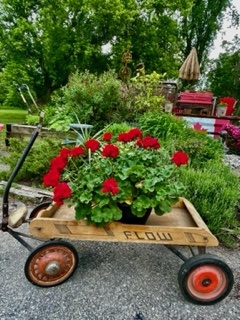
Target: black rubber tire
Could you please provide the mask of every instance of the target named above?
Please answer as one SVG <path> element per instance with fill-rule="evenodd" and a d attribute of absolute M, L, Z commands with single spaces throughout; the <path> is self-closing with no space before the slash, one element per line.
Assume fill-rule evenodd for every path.
<path fill-rule="evenodd" d="M 178 275 L 178 280 L 181 292 L 186 299 L 191 302 L 195 304 L 204 305 L 211 305 L 216 303 L 224 299 L 231 291 L 233 286 L 234 280 L 233 274 L 229 266 L 217 256 L 209 254 L 200 254 L 190 258 L 186 261 L 184 263 L 180 269 Z"/>
<path fill-rule="evenodd" d="M 30 254 L 25 264 L 25 268 L 24 269 L 26 278 L 33 284 L 42 287 L 51 287 L 56 286 L 61 284 L 67 280 L 72 276 L 76 269 L 78 264 L 78 254 L 75 248 L 70 243 L 63 241 L 55 241 L 49 241 L 39 246 L 32 252 Z"/>
<path fill-rule="evenodd" d="M 28 219 L 31 220 L 37 217 L 38 213 L 42 210 L 47 208 L 51 205 L 52 201 L 47 201 L 43 202 L 39 204 L 35 207 L 33 209 L 30 213 Z"/>

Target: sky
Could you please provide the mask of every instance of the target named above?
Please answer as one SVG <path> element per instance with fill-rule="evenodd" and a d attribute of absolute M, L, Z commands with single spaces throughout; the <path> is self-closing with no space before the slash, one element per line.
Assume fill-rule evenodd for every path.
<path fill-rule="evenodd" d="M 213 59 L 217 58 L 220 52 L 224 52 L 223 51 L 221 48 L 221 44 L 223 40 L 231 41 L 237 33 L 240 37 L 240 27 L 236 28 L 236 27 L 229 28 L 230 22 L 228 21 L 224 21 L 223 24 L 222 30 L 218 35 L 214 43 L 214 46 L 210 54 L 210 58 Z M 232 2 L 235 7 L 236 7 L 240 15 L 240 0 L 233 0 Z"/>

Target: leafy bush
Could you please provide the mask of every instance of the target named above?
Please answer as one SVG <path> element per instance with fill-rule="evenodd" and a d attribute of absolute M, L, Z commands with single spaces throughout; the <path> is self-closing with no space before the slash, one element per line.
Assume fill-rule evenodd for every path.
<path fill-rule="evenodd" d="M 38 184 L 42 184 L 42 177 L 45 173 L 49 165 L 50 160 L 56 155 L 61 145 L 61 141 L 48 138 L 38 139 L 33 146 L 22 167 L 16 177 L 14 182 L 22 181 L 31 182 L 35 182 Z M 19 139 L 11 138 L 10 141 L 10 146 L 9 148 L 10 156 L 5 156 L 1 158 L 1 162 L 5 164 L 10 166 L 10 171 L 4 171 L 0 172 L 0 178 L 6 181 L 15 167 L 17 162 L 21 155 L 27 143 L 26 139 L 20 141 Z"/>
<path fill-rule="evenodd" d="M 164 75 L 156 73 L 155 71 L 150 74 L 146 74 L 135 77 L 131 79 L 132 86 L 130 86 L 129 95 L 129 100 L 132 99 L 132 104 L 133 108 L 132 113 L 132 118 L 136 119 L 147 110 L 161 112 L 163 109 L 163 105 L 165 101 L 165 97 L 161 93 L 161 88 L 159 84 L 164 80 Z"/>
<path fill-rule="evenodd" d="M 186 190 L 183 196 L 192 202 L 211 231 L 222 241 L 229 246 L 233 245 L 235 240 L 234 233 L 237 232 L 237 223 L 238 225 L 236 209 L 239 198 L 239 178 L 226 164 L 212 160 L 205 163 L 205 167 L 197 170 L 192 168 L 181 168 L 181 181 L 185 184 Z"/>
<path fill-rule="evenodd" d="M 185 120 L 177 118 L 174 115 L 157 111 L 148 111 L 141 116 L 138 121 L 140 126 L 143 131 L 149 134 L 157 137 L 161 140 L 171 140 L 176 139 L 183 134 L 186 129 L 189 130 L 188 124 Z"/>
<path fill-rule="evenodd" d="M 157 137 L 171 150 L 177 149 L 185 152 L 188 154 L 191 161 L 190 165 L 196 168 L 203 167 L 208 160 L 213 159 L 219 159 L 223 158 L 224 152 L 223 146 L 220 140 L 214 139 L 206 134 L 205 132 L 195 130 L 189 127 L 187 121 L 181 118 L 178 118 L 171 114 L 159 112 L 146 112 L 139 120 L 139 125 L 144 132 Z"/>
<path fill-rule="evenodd" d="M 188 130 L 181 135 L 176 139 L 175 144 L 181 150 L 182 150 L 188 154 L 191 160 L 191 166 L 195 168 L 204 168 L 205 164 L 210 160 L 214 159 L 216 160 L 223 159 L 224 154 L 224 150 L 223 145 L 219 139 L 214 139 L 206 134 L 206 133 L 189 128 Z"/>
<path fill-rule="evenodd" d="M 28 125 L 32 125 L 32 126 L 36 125 L 39 121 L 39 115 L 27 115 L 26 117 L 26 121 Z"/>
<path fill-rule="evenodd" d="M 117 79 L 117 75 L 112 71 L 106 72 L 98 76 L 85 71 L 84 73 L 76 73 L 71 76 L 67 85 L 61 89 L 57 96 L 54 97 L 53 103 L 56 107 L 49 106 L 49 108 L 54 114 L 47 112 L 51 127 L 60 130 L 68 128 L 71 122 L 76 122 L 77 117 L 81 123 L 91 124 L 96 132 L 103 128 L 106 125 L 112 122 L 121 122 L 126 114 L 124 110 L 124 105 L 121 98 L 121 82 Z"/>

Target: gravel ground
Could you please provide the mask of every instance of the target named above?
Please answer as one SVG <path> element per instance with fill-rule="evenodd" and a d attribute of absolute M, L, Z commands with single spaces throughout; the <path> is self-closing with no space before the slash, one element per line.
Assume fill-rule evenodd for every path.
<path fill-rule="evenodd" d="M 164 247 L 157 245 L 152 245 L 87 242 L 72 242 L 79 253 L 79 266 L 73 276 L 66 282 L 60 286 L 49 288 L 36 287 L 27 281 L 24 275 L 24 265 L 28 255 L 28 251 L 7 234 L 3 234 L 1 238 L 0 263 L 1 280 L 0 293 L 0 320 L 7 320 L 55 320 L 75 319 L 88 320 L 131 320 L 135 319 L 157 320 L 162 319 L 187 320 L 240 319 L 240 274 L 239 270 L 240 252 L 219 247 L 207 251 L 217 255 L 228 263 L 235 275 L 235 285 L 229 296 L 221 302 L 212 306 L 197 306 L 186 301 L 180 293 L 177 280 L 177 274 L 182 262 Z M 140 311 L 143 316 L 136 318 Z M 187 247 L 182 247 L 182 252 L 186 251 Z"/>
<path fill-rule="evenodd" d="M 239 174 L 240 174 L 240 157 L 238 155 L 226 154 L 225 157 L 225 163 L 229 164 L 231 168 Z"/>

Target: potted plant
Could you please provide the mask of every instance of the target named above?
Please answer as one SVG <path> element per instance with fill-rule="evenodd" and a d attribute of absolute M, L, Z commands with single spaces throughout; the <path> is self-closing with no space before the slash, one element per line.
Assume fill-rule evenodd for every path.
<path fill-rule="evenodd" d="M 220 117 L 223 116 L 227 115 L 226 114 L 227 108 L 227 103 L 226 103 L 222 101 L 220 101 L 217 105 L 216 115 Z"/>
<path fill-rule="evenodd" d="M 171 157 L 168 151 L 161 147 L 157 138 L 146 136 L 137 128 L 133 128 L 126 132 L 120 133 L 115 140 L 110 132 L 104 132 L 101 138 L 88 139 L 81 145 L 70 148 L 63 147 L 57 156 L 51 162 L 49 171 L 44 175 L 43 180 L 44 185 L 53 187 L 53 199 L 57 205 L 62 205 L 65 200 L 75 207 L 75 216 L 77 220 L 85 219 L 90 223 L 100 225 L 122 219 L 122 204 L 130 210 L 135 217 L 143 217 L 148 209 L 154 208 L 156 214 L 161 215 L 166 212 L 170 212 L 172 204 L 177 202 L 178 198 L 183 192 L 184 188 L 178 179 L 179 166 L 188 162 L 188 156 L 180 151 L 176 151 Z"/>

